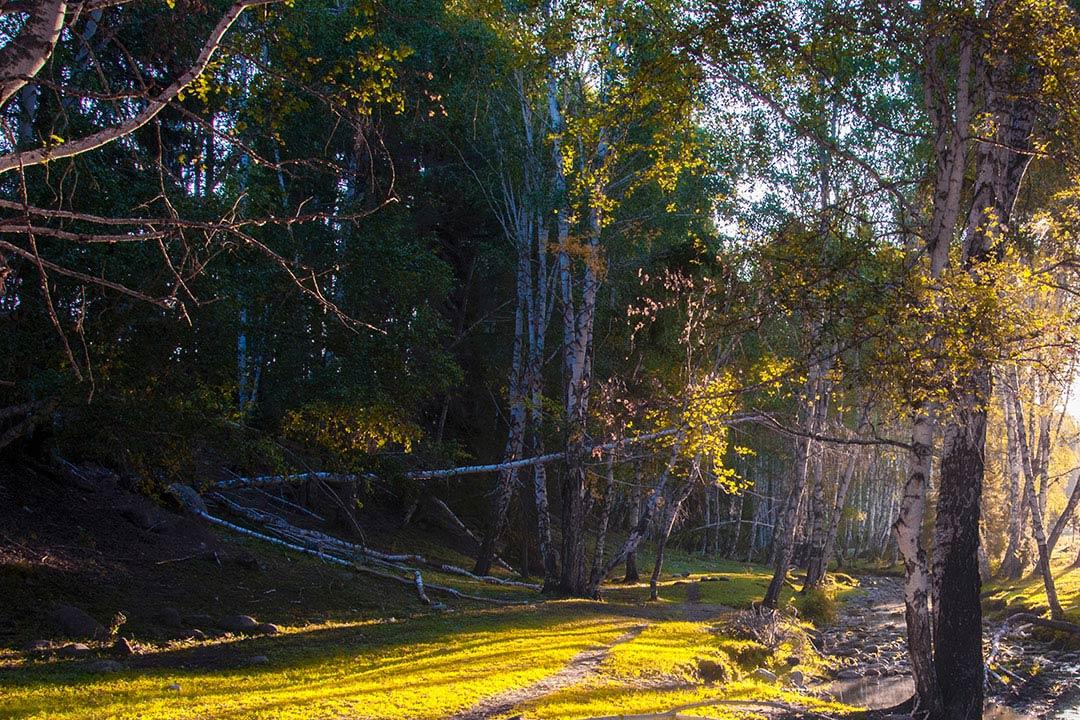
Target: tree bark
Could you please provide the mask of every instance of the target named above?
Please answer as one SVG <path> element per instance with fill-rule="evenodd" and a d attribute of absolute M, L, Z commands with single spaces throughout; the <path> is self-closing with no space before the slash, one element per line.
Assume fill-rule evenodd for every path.
<path fill-rule="evenodd" d="M 635 481 L 632 489 L 633 497 L 630 506 L 629 527 L 631 531 L 637 526 L 642 509 L 641 484 L 642 465 L 639 459 L 634 465 Z M 623 583 L 636 583 L 641 579 L 637 566 L 636 548 L 627 551 L 625 573 Z M 604 578 L 600 578 L 601 583 Z"/>
<path fill-rule="evenodd" d="M 1025 478 L 1024 495 L 1026 503 L 1031 514 L 1033 532 L 1038 550 L 1038 567 L 1044 583 L 1052 620 L 1060 620 L 1063 616 L 1063 611 L 1057 596 L 1050 560 L 1050 555 L 1043 527 L 1042 514 L 1035 488 L 1035 471 L 1032 466 L 1030 451 L 1023 422 L 1023 414 L 1016 386 L 1008 388 L 1014 410 L 1014 416 L 1018 419 L 1017 426 L 1018 441 Z M 1013 380 L 1018 384 L 1018 377 L 1014 371 Z"/>
<path fill-rule="evenodd" d="M 1006 456 L 1005 460 L 1006 470 L 1009 479 L 1008 494 L 1008 509 L 1009 515 L 1007 544 L 1001 563 L 998 568 L 998 575 L 1008 580 L 1017 580 L 1022 576 L 1023 568 L 1021 557 L 1023 519 L 1027 507 L 1022 490 L 1020 478 L 1021 474 L 1019 453 L 1015 423 L 1011 398 L 1008 392 L 1003 390 L 1002 396 L 1006 437 Z"/>
<path fill-rule="evenodd" d="M 903 499 L 894 526 L 898 547 L 903 558 L 905 569 L 905 617 L 909 652 L 916 688 L 916 711 L 934 719 L 942 714 L 941 699 L 933 654 L 933 637 L 930 608 L 931 580 L 926 552 L 922 545 L 921 534 L 925 516 L 927 491 L 932 464 L 933 423 L 928 414 L 917 410 L 913 427 L 911 466 L 905 483 Z"/>

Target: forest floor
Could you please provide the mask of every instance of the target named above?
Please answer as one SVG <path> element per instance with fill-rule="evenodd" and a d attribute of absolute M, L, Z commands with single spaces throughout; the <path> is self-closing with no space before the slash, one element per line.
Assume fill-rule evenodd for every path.
<path fill-rule="evenodd" d="M 840 574 L 832 590 L 844 600 L 836 621 L 819 629 L 802 622 L 763 623 L 747 610 L 769 581 L 767 568 L 673 552 L 660 586 L 660 600 L 648 603 L 646 583 L 605 586 L 603 602 L 537 600 L 532 592 L 425 573 L 425 580 L 524 604 L 496 607 L 444 597 L 445 610 L 422 605 L 410 588 L 227 535 L 105 483 L 90 490 L 76 489 L 44 474 L 8 469 L 0 473 L 0 504 L 12 510 L 0 516 L 0 718 L 288 719 L 432 718 L 596 718 L 685 708 L 684 716 L 720 718 L 837 717 L 862 706 L 886 704 L 886 690 L 903 694 L 905 669 L 898 579 L 865 575 L 857 583 Z M 415 521 L 407 531 L 379 529 L 385 550 L 419 550 L 442 563 L 468 564 L 461 552 L 435 543 L 446 534 Z M 82 611 L 109 629 L 82 642 L 57 627 L 57 611 L 64 606 Z M 1033 662 L 1064 667 L 1070 655 L 1041 644 L 1038 662 L 1010 647 L 1008 661 L 1018 674 L 1031 672 Z M 1060 698 L 1053 672 L 1035 672 L 1044 682 L 1014 705 L 1025 713 L 1037 697 Z M 227 630 L 240 614 L 273 625 Z M 1080 600 L 1080 591 L 1062 598 L 1071 607 Z"/>

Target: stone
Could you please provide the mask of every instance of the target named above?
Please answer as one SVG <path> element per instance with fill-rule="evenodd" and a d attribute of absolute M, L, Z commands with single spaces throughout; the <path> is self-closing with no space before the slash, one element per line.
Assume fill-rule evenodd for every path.
<path fill-rule="evenodd" d="M 776 674 L 765 668 L 758 668 L 754 670 L 753 676 L 768 682 L 775 682 L 777 678 Z"/>
<path fill-rule="evenodd" d="M 259 622 L 250 616 L 244 615 L 235 615 L 222 618 L 218 625 L 222 630 L 235 633 L 243 633 L 256 631 L 259 626 Z"/>
<path fill-rule="evenodd" d="M 63 604 L 57 606 L 50 617 L 51 623 L 58 633 L 66 637 L 77 638 L 102 638 L 108 635 L 104 626 L 87 613 L 79 608 L 69 605 Z"/>
<path fill-rule="evenodd" d="M 155 515 L 149 508 L 139 505 L 133 504 L 120 509 L 118 514 L 133 525 L 144 530 L 148 530 L 154 527 L 158 523 L 158 519 Z"/>
<path fill-rule="evenodd" d="M 184 509 L 196 515 L 207 514 L 207 509 L 205 503 L 197 492 L 189 486 L 178 483 L 174 483 L 168 487 L 169 492 L 173 495 Z"/>
<path fill-rule="evenodd" d="M 29 652 L 41 653 L 50 651 L 52 647 L 52 643 L 46 640 L 38 640 L 32 642 L 26 646 L 26 650 Z"/>
<path fill-rule="evenodd" d="M 699 677 L 707 683 L 725 682 L 730 679 L 730 673 L 728 667 L 721 663 L 708 659 L 697 659 L 697 673 Z"/>
<path fill-rule="evenodd" d="M 117 661 L 111 660 L 101 660 L 90 665 L 88 668 L 91 672 L 98 673 L 111 673 L 123 670 L 123 665 Z"/>
<path fill-rule="evenodd" d="M 801 671 L 795 670 L 788 674 L 788 679 L 791 683 L 797 687 L 803 687 L 805 684 L 805 676 Z"/>
<path fill-rule="evenodd" d="M 83 643 L 74 643 L 63 646 L 59 649 L 58 654 L 63 657 L 74 658 L 86 656 L 91 653 L 91 648 L 87 645 Z"/>
<path fill-rule="evenodd" d="M 843 669 L 838 672 L 836 678 L 843 680 L 851 680 L 860 678 L 863 675 L 857 670 L 849 668 L 847 669 Z"/>
<path fill-rule="evenodd" d="M 131 643 L 126 639 L 122 637 L 118 637 L 112 647 L 111 650 L 113 654 L 119 657 L 129 657 L 135 654 L 135 649 Z"/>
<path fill-rule="evenodd" d="M 256 625 L 255 632 L 259 634 L 272 635 L 280 634 L 280 628 L 272 623 L 263 622 Z"/>
<path fill-rule="evenodd" d="M 207 614 L 194 614 L 182 616 L 182 624 L 191 627 L 214 627 L 215 623 L 212 617 Z"/>
<path fill-rule="evenodd" d="M 182 618 L 180 613 L 176 608 L 170 607 L 164 607 L 155 611 L 151 614 L 151 618 L 154 623 L 160 626 L 170 628 L 179 628 L 183 626 Z"/>
<path fill-rule="evenodd" d="M 264 665 L 269 663 L 269 658 L 265 655 L 257 655 L 249 658 L 249 664 L 254 665 Z"/>

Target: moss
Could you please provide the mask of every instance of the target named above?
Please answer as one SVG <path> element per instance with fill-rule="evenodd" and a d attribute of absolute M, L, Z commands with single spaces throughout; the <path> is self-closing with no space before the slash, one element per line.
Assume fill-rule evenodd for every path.
<path fill-rule="evenodd" d="M 826 587 L 819 587 L 811 589 L 799 594 L 794 601 L 800 616 L 817 626 L 829 625 L 835 622 L 838 611 L 838 604 L 833 591 Z"/>

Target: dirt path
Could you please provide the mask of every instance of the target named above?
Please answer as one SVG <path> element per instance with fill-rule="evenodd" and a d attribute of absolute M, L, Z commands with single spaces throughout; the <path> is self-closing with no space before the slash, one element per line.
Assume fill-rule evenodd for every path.
<path fill-rule="evenodd" d="M 609 643 L 590 648 L 579 653 L 562 669 L 528 686 L 508 690 L 489 697 L 482 700 L 467 710 L 451 716 L 449 720 L 482 720 L 507 713 L 520 704 L 536 700 L 562 689 L 579 683 L 596 672 L 613 647 L 632 640 L 638 636 L 649 624 L 642 624 L 632 628 Z"/>

